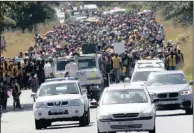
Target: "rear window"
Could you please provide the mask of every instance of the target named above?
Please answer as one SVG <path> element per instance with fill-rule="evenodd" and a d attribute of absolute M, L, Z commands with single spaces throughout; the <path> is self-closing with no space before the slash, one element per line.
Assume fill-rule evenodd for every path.
<path fill-rule="evenodd" d="M 139 72 L 135 72 L 135 73 L 132 79 L 132 82 L 138 82 L 147 81 L 148 77 L 151 72 L 156 72 L 154 71 L 141 71 Z"/>

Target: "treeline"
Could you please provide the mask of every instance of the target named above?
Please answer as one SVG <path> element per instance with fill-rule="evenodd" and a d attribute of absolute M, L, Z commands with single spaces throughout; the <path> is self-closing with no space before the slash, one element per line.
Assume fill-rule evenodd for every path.
<path fill-rule="evenodd" d="M 130 1 L 121 2 L 123 1 L 115 2 L 106 1 L 102 2 L 91 2 L 87 1 L 89 2 L 84 2 L 84 4 L 96 4 L 102 9 L 110 9 L 114 7 L 121 7 L 129 9 L 150 9 L 156 11 L 160 11 L 164 16 L 166 20 L 172 20 L 176 23 L 174 24 L 179 24 L 183 26 L 185 26 L 192 25 L 193 21 L 193 1 L 182 1 L 173 2 L 167 1 L 159 2 L 161 1 L 155 2 L 128 2 Z"/>
<path fill-rule="evenodd" d="M 27 28 L 28 31 L 32 31 L 36 24 L 42 23 L 55 19 L 55 11 L 53 8 L 53 6 L 55 6 L 59 3 L 55 2 L 47 2 L 31 1 L 27 2 L 13 1 L 7 1 L 3 2 L 0 2 L 1 3 L 0 6 L 1 13 L 0 18 L 0 32 L 2 32 L 6 29 L 20 29 L 24 32 Z"/>
<path fill-rule="evenodd" d="M 176 2 L 167 2 L 169 1 L 161 2 L 121 2 L 123 1 L 115 2 L 104 1 L 94 2 L 89 1 L 85 2 L 49 2 L 31 1 L 27 2 L 15 1 L 3 1 L 5 2 L 0 2 L 0 32 L 1 32 L 6 29 L 20 29 L 24 32 L 27 28 L 29 30 L 27 31 L 32 31 L 37 24 L 55 20 L 55 11 L 52 7 L 61 5 L 64 6 L 64 4 L 70 3 L 76 6 L 87 4 L 97 4 L 97 6 L 104 10 L 113 8 L 114 7 L 123 7 L 129 9 L 149 9 L 149 8 L 155 11 L 161 11 L 163 14 L 166 20 L 172 19 L 177 23 L 183 25 L 183 26 L 192 25 L 193 19 L 193 3 L 192 1 Z"/>
<path fill-rule="evenodd" d="M 157 10 L 161 11 L 163 14 L 166 20 L 168 20 L 172 19 L 175 23 L 176 24 L 182 24 L 180 25 L 185 26 L 192 25 L 193 21 L 193 1 L 188 1 L 170 2 L 166 1 L 164 2 L 148 2 L 151 7 L 151 9 L 156 11 Z"/>

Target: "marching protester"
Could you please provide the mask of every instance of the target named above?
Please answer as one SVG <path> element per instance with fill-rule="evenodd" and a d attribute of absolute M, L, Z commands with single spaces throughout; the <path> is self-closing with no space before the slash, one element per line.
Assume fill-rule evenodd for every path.
<path fill-rule="evenodd" d="M 165 64 L 167 70 L 173 70 L 180 69 L 184 64 L 184 58 L 181 50 L 174 46 L 172 40 L 165 43 L 164 27 L 156 21 L 154 13 L 151 11 L 147 12 L 129 11 L 123 14 L 109 15 L 105 15 L 100 12 L 96 11 L 92 13 L 96 20 L 94 21 L 88 20 L 68 22 L 59 26 L 54 26 L 52 31 L 48 32 L 43 36 L 39 33 L 35 35 L 35 45 L 23 52 L 20 52 L 17 57 L 12 58 L 1 57 L 1 72 L 3 76 L 1 81 L 3 85 L 6 79 L 6 83 L 12 91 L 12 95 L 14 98 L 14 108 L 21 108 L 20 101 L 21 89 L 31 89 L 35 94 L 39 86 L 48 78 L 53 78 L 54 76 L 53 72 L 54 68 L 53 63 L 53 59 L 60 57 L 71 56 L 78 56 L 82 55 L 83 50 L 86 52 L 97 51 L 102 55 L 102 63 L 100 67 L 104 74 L 108 74 L 110 78 L 110 83 L 114 82 L 118 83 L 126 77 L 130 77 L 137 60 L 157 58 L 161 59 Z M 64 76 L 68 76 L 72 77 L 76 76 L 77 65 L 73 62 L 71 62 L 63 68 L 67 71 Z M 118 42 L 125 44 L 125 50 L 121 55 L 114 51 L 114 46 L 113 44 Z M 96 44 L 95 48 L 88 49 L 82 49 L 85 44 Z M 7 101 L 6 95 L 1 101 L 1 105 L 6 109 L 4 105 Z M 0 91 L 3 95 L 6 90 L 6 87 Z"/>

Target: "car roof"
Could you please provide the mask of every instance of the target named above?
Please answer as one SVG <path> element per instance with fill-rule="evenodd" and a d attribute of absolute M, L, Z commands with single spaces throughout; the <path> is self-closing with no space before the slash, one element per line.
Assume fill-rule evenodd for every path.
<path fill-rule="evenodd" d="M 171 71 L 163 71 L 151 73 L 152 74 L 156 75 L 163 74 L 183 74 L 185 73 L 181 70 L 173 70 Z"/>
<path fill-rule="evenodd" d="M 148 59 L 139 60 L 136 62 L 137 64 L 142 63 L 152 63 L 159 62 L 163 62 L 163 61 L 157 58 L 156 59 L 152 59 L 148 60 Z"/>
<path fill-rule="evenodd" d="M 165 71 L 164 68 L 156 68 L 152 67 L 154 68 L 143 68 L 137 69 L 139 68 L 135 69 L 135 72 L 150 71 Z"/>
<path fill-rule="evenodd" d="M 108 87 L 106 87 L 107 92 L 108 91 L 117 90 L 124 90 L 127 89 L 125 90 L 131 89 L 135 89 L 133 90 L 137 89 L 141 89 L 144 90 L 144 88 L 140 85 L 136 85 L 128 83 L 121 83 L 119 84 L 115 84 L 111 85 Z"/>
<path fill-rule="evenodd" d="M 49 85 L 55 84 L 68 83 L 78 83 L 80 81 L 76 80 L 63 80 L 59 81 L 53 81 L 41 83 L 43 84 L 40 86 Z"/>

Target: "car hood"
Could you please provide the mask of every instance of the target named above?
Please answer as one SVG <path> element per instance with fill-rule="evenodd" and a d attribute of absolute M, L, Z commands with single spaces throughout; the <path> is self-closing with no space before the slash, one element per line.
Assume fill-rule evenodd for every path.
<path fill-rule="evenodd" d="M 136 85 L 144 85 L 142 84 L 146 83 L 146 81 L 141 81 L 137 82 L 131 82 L 131 84 Z"/>
<path fill-rule="evenodd" d="M 147 86 L 148 91 L 154 93 L 158 93 L 173 92 L 178 92 L 182 90 L 188 89 L 190 86 L 187 84 L 180 84 L 178 85 L 168 85 L 154 86 Z"/>
<path fill-rule="evenodd" d="M 108 114 L 123 113 L 139 113 L 151 105 L 147 104 L 149 103 L 131 103 L 129 104 L 119 104 L 107 105 L 103 105 L 99 107 L 98 111 L 101 115 L 101 113 L 104 114 Z"/>
<path fill-rule="evenodd" d="M 38 97 L 36 101 L 37 102 L 47 102 L 62 101 L 71 100 L 76 99 L 80 99 L 80 95 L 78 94 L 63 94 L 65 95 L 60 95 L 46 96 Z"/>

